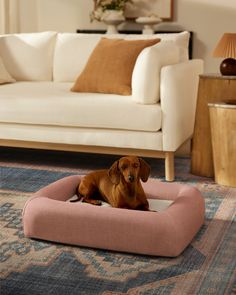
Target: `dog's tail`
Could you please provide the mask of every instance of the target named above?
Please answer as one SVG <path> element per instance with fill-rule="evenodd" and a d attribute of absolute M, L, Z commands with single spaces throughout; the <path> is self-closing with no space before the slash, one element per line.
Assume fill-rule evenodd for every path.
<path fill-rule="evenodd" d="M 80 194 L 78 188 L 79 190 L 79 184 L 76 189 L 76 192 L 75 192 L 77 196 L 77 198 L 75 199 L 70 200 L 70 202 L 77 202 L 81 200 L 83 200 L 83 196 Z"/>

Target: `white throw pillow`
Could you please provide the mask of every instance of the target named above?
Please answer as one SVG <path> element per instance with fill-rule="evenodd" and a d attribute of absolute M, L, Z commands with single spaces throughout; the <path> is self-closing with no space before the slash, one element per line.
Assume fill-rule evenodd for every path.
<path fill-rule="evenodd" d="M 132 77 L 132 98 L 136 103 L 145 104 L 154 104 L 158 102 L 160 98 L 160 73 L 163 66 L 174 64 L 179 62 L 179 48 L 175 45 L 173 41 L 169 41 L 163 42 L 161 42 L 153 46 L 144 49 L 137 58 Z"/>
<path fill-rule="evenodd" d="M 3 63 L 1 56 L 0 57 L 0 84 L 11 83 L 11 82 L 15 82 L 15 79 L 13 79 L 6 69 Z"/>
<path fill-rule="evenodd" d="M 43 32 L 41 33 L 29 33 L 19 34 L 1 35 L 0 40 L 0 53 L 9 72 L 16 80 L 23 81 L 39 81 L 52 80 L 52 75 L 53 57 L 56 33 L 57 32 Z"/>

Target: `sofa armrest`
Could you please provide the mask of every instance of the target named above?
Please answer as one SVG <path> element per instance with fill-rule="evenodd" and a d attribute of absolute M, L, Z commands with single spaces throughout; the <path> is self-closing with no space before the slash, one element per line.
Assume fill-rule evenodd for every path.
<path fill-rule="evenodd" d="M 185 141 L 192 136 L 194 127 L 197 95 L 199 76 L 203 71 L 203 61 L 195 59 L 196 60 L 191 60 L 177 64 L 163 67 L 161 71 L 161 80 L 160 89 L 161 105 L 163 117 L 162 125 L 163 139 L 163 150 L 168 151 L 174 151 Z"/>

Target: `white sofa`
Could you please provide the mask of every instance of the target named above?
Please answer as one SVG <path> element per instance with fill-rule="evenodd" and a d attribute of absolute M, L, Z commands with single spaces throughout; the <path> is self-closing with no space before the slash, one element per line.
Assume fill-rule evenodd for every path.
<path fill-rule="evenodd" d="M 76 93 L 70 91 L 71 86 L 82 71 L 92 51 L 102 36 L 98 34 L 87 34 L 44 32 L 36 33 L 0 35 L 0 57 L 2 61 L 0 68 L 0 106 L 0 146 L 19 147 L 116 154 L 132 154 L 141 156 L 165 158 L 166 180 L 170 181 L 174 180 L 174 154 L 179 147 L 192 136 L 193 131 L 198 83 L 198 76 L 203 72 L 203 62 L 199 60 L 188 60 L 188 46 L 189 32 L 170 34 L 142 35 L 110 35 L 105 36 L 111 38 L 117 37 L 127 39 L 161 38 L 161 42 L 154 46 L 156 50 L 144 49 L 138 57 L 134 69 L 132 77 L 132 96 L 124 96 L 112 94 L 90 93 Z M 4 83 L 3 75 L 8 75 L 9 83 Z"/>

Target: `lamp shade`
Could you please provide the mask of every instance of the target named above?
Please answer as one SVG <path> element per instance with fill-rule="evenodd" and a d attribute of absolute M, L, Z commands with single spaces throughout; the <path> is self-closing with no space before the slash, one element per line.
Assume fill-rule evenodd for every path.
<path fill-rule="evenodd" d="M 235 76 L 236 74 L 236 33 L 225 33 L 220 40 L 217 45 L 214 51 L 213 52 L 213 56 L 216 57 L 221 57 L 225 58 L 221 63 L 220 67 L 220 71 L 222 75 L 227 75 L 227 76 L 231 75 Z"/>
<path fill-rule="evenodd" d="M 236 58 L 236 33 L 225 33 L 220 40 L 217 45 L 214 51 L 213 52 L 213 56 L 216 57 L 235 58 Z"/>

